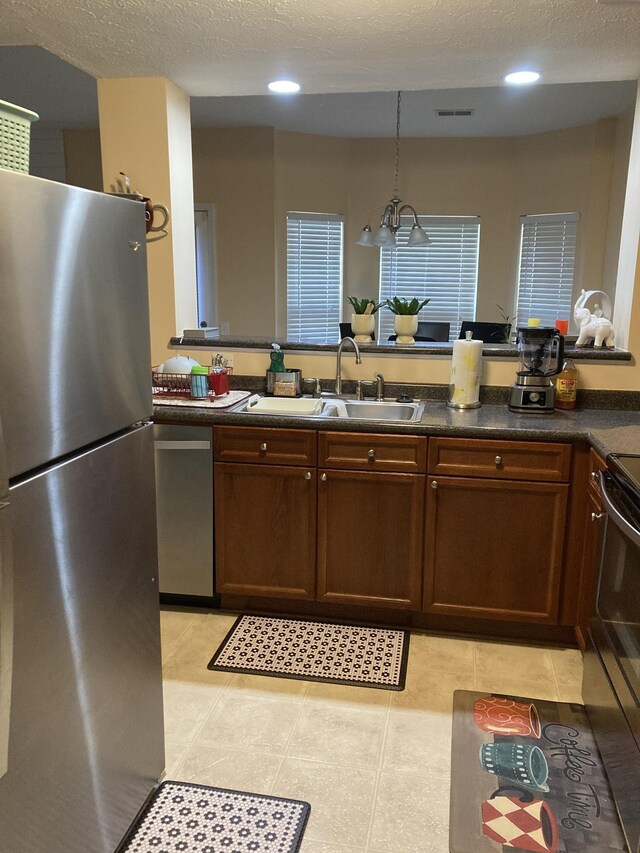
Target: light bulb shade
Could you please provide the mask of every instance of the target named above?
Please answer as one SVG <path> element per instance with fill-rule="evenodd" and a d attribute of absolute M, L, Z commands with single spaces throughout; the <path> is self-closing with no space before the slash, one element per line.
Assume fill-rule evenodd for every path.
<path fill-rule="evenodd" d="M 389 248 L 397 246 L 396 239 L 389 227 L 385 225 L 381 225 L 378 229 L 373 237 L 373 244 L 382 247 Z"/>
<path fill-rule="evenodd" d="M 408 240 L 407 245 L 411 247 L 422 246 L 428 246 L 432 244 L 431 240 L 423 229 L 415 223 L 411 230 Z"/>
<path fill-rule="evenodd" d="M 362 230 L 357 240 L 356 239 L 356 244 L 363 246 L 368 246 L 372 247 L 374 245 L 373 240 L 373 236 L 371 231 L 371 227 L 367 224 Z"/>

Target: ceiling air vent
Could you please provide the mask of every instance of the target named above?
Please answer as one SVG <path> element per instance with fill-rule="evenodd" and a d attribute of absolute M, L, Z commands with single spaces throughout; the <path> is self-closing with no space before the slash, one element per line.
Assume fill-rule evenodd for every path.
<path fill-rule="evenodd" d="M 476 110 L 471 109 L 440 109 L 435 111 L 438 117 L 457 117 L 472 116 Z"/>

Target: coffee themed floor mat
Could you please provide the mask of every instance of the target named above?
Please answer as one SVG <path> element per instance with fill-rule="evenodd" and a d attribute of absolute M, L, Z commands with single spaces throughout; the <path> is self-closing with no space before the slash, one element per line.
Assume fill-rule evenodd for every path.
<path fill-rule="evenodd" d="M 505 853 L 512 850 L 536 853 L 604 853 L 627 850 L 609 787 L 585 709 L 582 705 L 457 690 L 454 694 L 450 812 L 450 853 Z"/>

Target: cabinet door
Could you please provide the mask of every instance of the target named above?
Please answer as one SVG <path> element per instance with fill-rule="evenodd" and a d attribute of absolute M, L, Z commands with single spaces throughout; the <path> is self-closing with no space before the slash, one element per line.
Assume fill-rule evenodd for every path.
<path fill-rule="evenodd" d="M 214 476 L 217 591 L 223 594 L 263 596 L 299 599 L 313 599 L 315 595 L 316 505 L 317 470 L 300 467 L 274 466 L 227 463 L 214 463 Z"/>
<path fill-rule="evenodd" d="M 438 477 L 427 477 L 427 517 L 424 610 L 429 613 L 529 622 L 557 623 L 564 528 L 568 486 L 563 484 Z"/>
<path fill-rule="evenodd" d="M 318 601 L 333 602 L 417 610 L 420 606 L 424 475 L 339 471 L 331 469 L 320 471 L 318 490 Z"/>

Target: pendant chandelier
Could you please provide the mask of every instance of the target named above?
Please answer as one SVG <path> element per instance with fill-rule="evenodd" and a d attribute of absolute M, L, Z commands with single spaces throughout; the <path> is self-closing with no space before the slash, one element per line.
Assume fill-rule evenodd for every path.
<path fill-rule="evenodd" d="M 426 233 L 420 225 L 417 214 L 413 206 L 402 203 L 398 193 L 401 94 L 398 90 L 397 97 L 396 142 L 395 149 L 395 175 L 393 196 L 387 204 L 378 206 L 371 212 L 368 223 L 363 229 L 356 243 L 363 246 L 375 246 L 387 248 L 393 248 L 397 246 L 396 234 L 401 224 L 401 217 L 404 212 L 410 212 L 413 216 L 413 224 L 407 243 L 408 247 L 429 246 L 432 242 Z M 383 210 L 379 226 L 375 233 L 372 233 L 371 221 L 377 210 Z"/>

